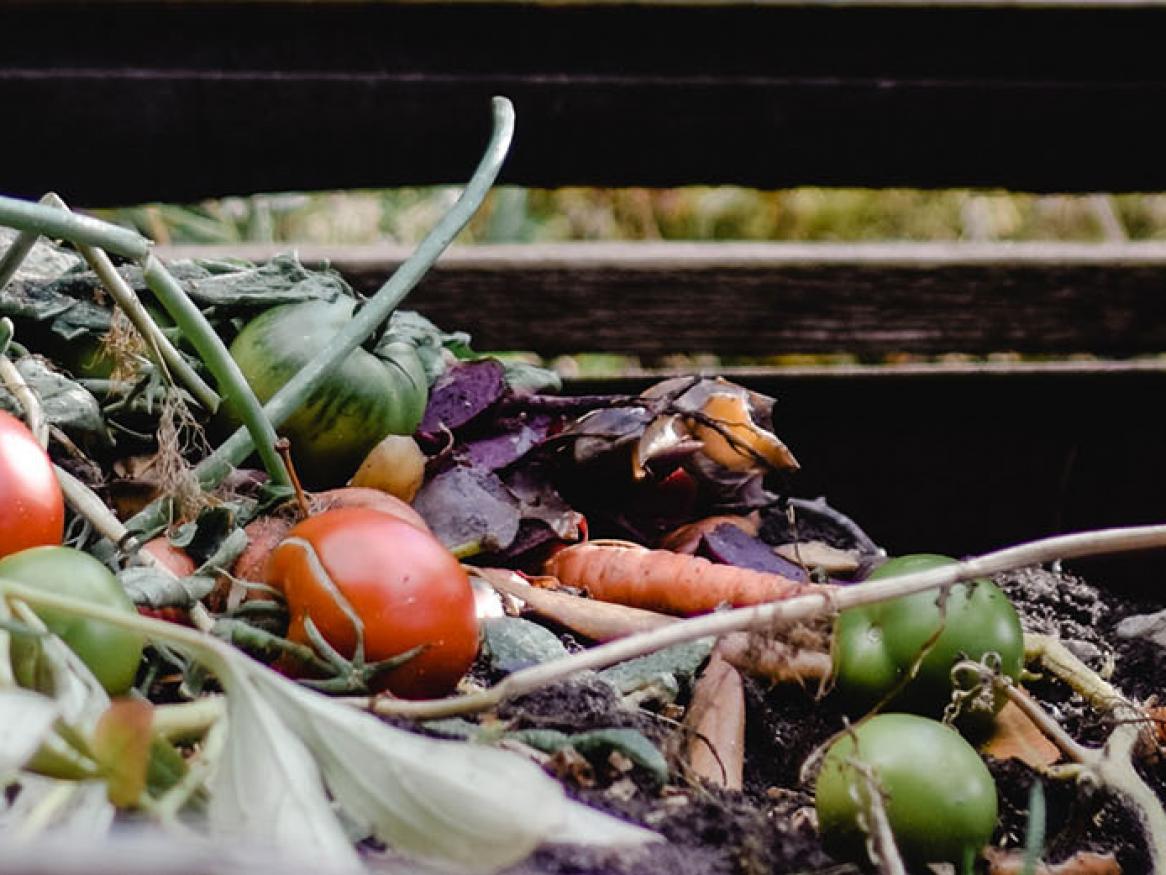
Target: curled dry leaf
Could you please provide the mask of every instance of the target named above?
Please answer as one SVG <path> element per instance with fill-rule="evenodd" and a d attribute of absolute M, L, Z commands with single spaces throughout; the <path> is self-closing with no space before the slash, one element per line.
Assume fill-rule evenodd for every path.
<path fill-rule="evenodd" d="M 756 538 L 759 530 L 758 514 L 754 512 L 747 516 L 731 515 L 715 515 L 681 526 L 664 536 L 658 544 L 659 548 L 687 554 L 695 554 L 700 547 L 702 536 L 724 525 L 735 526 L 748 535 Z"/>
<path fill-rule="evenodd" d="M 981 753 L 1002 760 L 1015 758 L 1039 771 L 1059 761 L 1062 757 L 1061 751 L 1017 705 L 1009 700 L 996 716 L 992 735 L 980 748 Z"/>
<path fill-rule="evenodd" d="M 1024 852 L 989 847 L 984 853 L 988 866 L 987 872 L 991 875 L 1069 875 L 1121 875 L 1122 869 L 1113 854 L 1084 851 L 1076 853 L 1063 861 L 1055 864 L 1039 863 L 1032 869 L 1027 868 Z"/>
<path fill-rule="evenodd" d="M 692 773 L 710 783 L 732 790 L 739 790 L 743 787 L 745 724 L 745 701 L 741 674 L 715 651 L 696 682 L 685 723 L 690 732 L 687 745 L 687 759 Z"/>

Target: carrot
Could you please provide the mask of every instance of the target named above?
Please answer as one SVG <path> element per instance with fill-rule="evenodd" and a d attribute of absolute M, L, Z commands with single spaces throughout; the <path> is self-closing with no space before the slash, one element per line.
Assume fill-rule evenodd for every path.
<path fill-rule="evenodd" d="M 714 563 L 702 558 L 660 550 L 651 550 L 628 542 L 592 541 L 567 547 L 549 559 L 544 570 L 565 585 L 584 590 L 593 598 L 678 616 L 689 616 L 708 612 L 725 605 L 737 607 L 777 601 L 824 588 L 818 585 L 795 582 L 779 575 Z"/>

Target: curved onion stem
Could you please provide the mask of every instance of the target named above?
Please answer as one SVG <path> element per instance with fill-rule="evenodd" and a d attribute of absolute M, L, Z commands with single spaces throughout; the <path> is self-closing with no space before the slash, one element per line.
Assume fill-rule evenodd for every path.
<path fill-rule="evenodd" d="M 134 231 L 86 216 L 64 211 L 46 202 L 34 203 L 0 195 L 0 223 L 33 235 L 65 239 L 75 243 L 98 247 L 125 257 L 140 260 L 145 259 L 153 246 L 150 240 Z M 30 248 L 36 237 L 30 241 L 22 236 L 16 242 Z M 5 268 L 9 259 L 5 256 Z"/>
<path fill-rule="evenodd" d="M 493 101 L 494 129 L 485 153 L 461 197 L 433 228 L 413 253 L 320 354 L 274 395 L 264 408 L 267 417 L 278 427 L 294 412 L 323 381 L 329 373 L 377 329 L 415 286 L 473 216 L 495 180 L 508 151 L 514 128 L 514 110 L 506 98 L 495 97 Z M 204 487 L 217 485 L 233 465 L 239 464 L 253 448 L 253 439 L 245 430 L 238 430 L 195 469 Z"/>

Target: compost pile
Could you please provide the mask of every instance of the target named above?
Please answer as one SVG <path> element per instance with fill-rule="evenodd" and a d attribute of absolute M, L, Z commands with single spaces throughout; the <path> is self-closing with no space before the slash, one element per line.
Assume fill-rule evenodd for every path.
<path fill-rule="evenodd" d="M 170 264 L 177 290 L 213 331 L 196 342 L 190 315 L 174 320 L 149 265 L 111 264 L 103 277 L 72 248 L 39 242 L 0 294 L 5 327 L 0 429 L 0 582 L 0 765 L 7 788 L 0 814 L 0 843 L 157 830 L 251 843 L 322 870 L 446 868 L 523 873 L 715 873 L 905 871 L 936 861 L 960 871 L 1145 872 L 1163 864 L 1165 767 L 1156 719 L 1166 620 L 1060 571 L 1031 566 L 973 582 L 852 604 L 844 594 L 955 566 L 945 556 L 888 557 L 857 523 L 819 497 L 797 497 L 796 449 L 783 445 L 775 401 L 718 377 L 672 377 L 635 396 L 560 396 L 554 375 L 530 364 L 476 355 L 469 338 L 398 310 L 285 416 L 271 445 L 230 435 L 260 408 L 237 383 L 223 383 L 229 357 L 263 404 L 306 368 L 365 307 L 336 272 L 307 270 L 290 254 L 263 265 L 230 262 Z M 666 639 L 660 637 L 733 608 L 799 599 L 814 606 L 797 617 Z M 39 437 L 63 478 L 69 510 L 35 477 Z M 111 280 L 139 300 L 155 328 L 149 338 L 110 300 Z M 629 650 L 584 666 L 586 658 L 621 640 Z"/>

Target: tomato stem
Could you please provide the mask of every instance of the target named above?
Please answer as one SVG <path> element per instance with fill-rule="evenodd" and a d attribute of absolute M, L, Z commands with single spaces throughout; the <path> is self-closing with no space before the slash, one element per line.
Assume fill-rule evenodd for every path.
<path fill-rule="evenodd" d="M 291 456 L 291 443 L 287 437 L 281 437 L 276 441 L 275 448 L 285 465 L 295 494 L 295 498 L 302 518 L 306 519 L 311 513 L 310 503 L 303 488 Z"/>
<path fill-rule="evenodd" d="M 460 198 L 438 222 L 410 256 L 323 351 L 272 397 L 263 410 L 277 428 L 286 421 L 322 383 L 329 373 L 370 337 L 415 286 L 473 216 L 495 180 L 508 151 L 514 128 L 514 112 L 511 103 L 503 97 L 495 97 L 493 103 L 494 128 L 485 153 Z M 239 464 L 254 447 L 253 436 L 241 428 L 197 467 L 196 472 L 204 485 L 217 485 L 233 465 Z"/>

